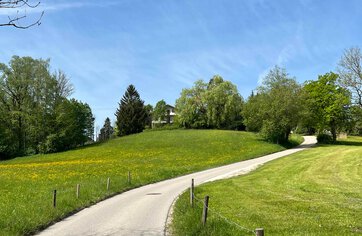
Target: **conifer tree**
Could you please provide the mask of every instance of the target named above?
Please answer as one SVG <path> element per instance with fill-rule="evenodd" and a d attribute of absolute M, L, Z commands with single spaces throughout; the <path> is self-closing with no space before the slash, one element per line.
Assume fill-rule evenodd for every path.
<path fill-rule="evenodd" d="M 110 119 L 107 117 L 103 126 L 100 131 L 100 133 L 98 139 L 100 141 L 102 141 L 110 139 L 114 131 L 113 127 L 111 125 Z"/>
<path fill-rule="evenodd" d="M 137 133 L 142 132 L 145 126 L 146 121 L 147 117 L 146 112 L 144 106 L 144 102 L 140 98 L 140 96 L 136 89 L 133 85 L 129 85 L 126 91 L 119 104 L 119 108 L 117 110 L 115 114 L 116 118 L 116 124 L 118 131 L 118 136 L 122 136 Z"/>

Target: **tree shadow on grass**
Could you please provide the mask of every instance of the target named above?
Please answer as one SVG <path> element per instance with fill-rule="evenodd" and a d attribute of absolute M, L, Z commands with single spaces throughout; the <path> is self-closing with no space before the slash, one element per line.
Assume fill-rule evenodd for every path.
<path fill-rule="evenodd" d="M 362 146 L 362 142 L 353 141 L 349 141 L 348 140 L 344 141 L 335 141 L 337 142 L 331 145 L 340 145 L 355 146 Z"/>

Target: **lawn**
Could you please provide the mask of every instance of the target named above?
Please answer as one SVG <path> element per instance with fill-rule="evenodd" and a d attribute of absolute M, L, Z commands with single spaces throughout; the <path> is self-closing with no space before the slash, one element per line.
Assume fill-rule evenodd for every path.
<path fill-rule="evenodd" d="M 61 153 L 19 158 L 8 161 L 0 162 L 0 235 L 19 235 L 30 234 L 68 215 L 73 212 L 114 194 L 139 186 L 169 178 L 209 168 L 256 157 L 285 149 L 281 146 L 264 142 L 256 134 L 244 132 L 212 130 L 173 130 L 167 131 L 144 132 L 140 134 L 114 139 L 104 143 Z M 53 189 L 57 189 L 57 207 L 53 209 Z M 76 184 L 80 184 L 80 198 L 76 198 Z M 106 190 L 107 177 L 111 179 L 109 191 Z M 126 180 L 129 170 L 132 177 L 131 184 Z"/>
<path fill-rule="evenodd" d="M 201 224 L 202 202 L 198 201 L 194 208 L 189 207 L 189 192 L 184 193 L 176 203 L 173 219 L 172 229 L 175 235 L 254 235 L 251 231 L 260 227 L 265 229 L 265 235 L 362 235 L 362 138 L 355 137 L 340 142 L 336 145 L 323 145 L 270 162 L 252 173 L 230 179 L 209 183 L 196 188 L 196 198 L 203 199 L 205 195 L 210 195 L 209 206 L 209 218 L 205 228 Z"/>

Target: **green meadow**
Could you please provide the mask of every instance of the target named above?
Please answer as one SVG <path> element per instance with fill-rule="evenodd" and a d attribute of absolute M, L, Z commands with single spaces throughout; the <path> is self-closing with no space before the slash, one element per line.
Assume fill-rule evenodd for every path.
<path fill-rule="evenodd" d="M 184 193 L 176 203 L 173 219 L 172 229 L 175 235 L 254 235 L 251 231 L 257 228 L 264 228 L 266 235 L 362 235 L 362 138 L 353 137 L 333 145 L 323 145 L 276 160 L 266 164 L 257 170 L 246 175 L 205 184 L 196 188 L 196 197 L 201 200 L 207 195 L 210 197 L 209 204 L 210 211 L 208 221 L 204 228 L 201 223 L 202 201 L 196 201 L 196 206 L 191 208 L 189 202 L 189 192 Z"/>
<path fill-rule="evenodd" d="M 174 130 L 170 131 L 159 131 L 145 132 L 111 140 L 107 142 L 70 151 L 60 153 L 18 158 L 0 163 L 0 235 L 21 235 L 33 233 L 70 214 L 105 198 L 138 186 L 209 168 L 256 157 L 266 154 L 284 150 L 282 146 L 264 142 L 254 133 L 232 131 L 210 130 Z M 57 192 L 57 207 L 53 209 L 53 192 L 56 188 Z M 80 197 L 76 198 L 76 184 L 80 184 Z M 128 170 L 131 174 L 131 184 L 127 181 Z M 107 178 L 110 178 L 110 189 L 107 191 Z"/>

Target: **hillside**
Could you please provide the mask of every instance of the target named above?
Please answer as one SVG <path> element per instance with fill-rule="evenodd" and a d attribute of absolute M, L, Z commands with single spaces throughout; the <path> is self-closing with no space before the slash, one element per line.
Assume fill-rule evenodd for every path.
<path fill-rule="evenodd" d="M 353 137 L 341 142 L 337 145 L 323 145 L 267 163 L 257 170 L 247 175 L 206 184 L 196 188 L 196 197 L 201 200 L 206 195 L 210 195 L 210 212 L 207 227 L 202 227 L 200 222 L 202 209 L 202 202 L 198 201 L 195 208 L 189 207 L 189 193 L 185 193 L 176 204 L 173 227 L 176 235 L 252 235 L 250 231 L 260 227 L 265 229 L 265 235 L 359 235 L 362 231 L 362 191 L 361 187 L 362 179 L 362 138 Z"/>
<path fill-rule="evenodd" d="M 0 163 L 0 226 L 0 234 L 9 235 L 27 234 L 67 215 L 75 210 L 80 209 L 113 194 L 121 192 L 134 187 L 188 173 L 233 162 L 252 158 L 285 149 L 281 146 L 264 142 L 256 134 L 243 132 L 212 130 L 174 130 L 172 131 L 163 131 L 147 132 L 111 140 L 108 142 L 61 153 L 18 158 Z M 57 207 L 53 209 L 53 189 L 57 189 Z M 76 199 L 76 184 L 80 184 L 80 198 Z M 107 178 L 110 178 L 110 190 L 106 190 Z M 131 171 L 131 183 L 127 182 L 128 171 Z"/>

